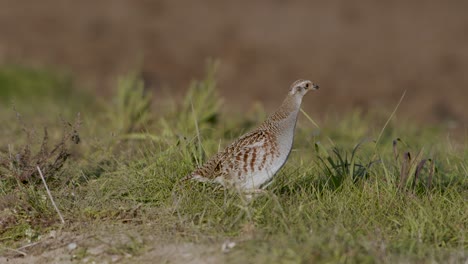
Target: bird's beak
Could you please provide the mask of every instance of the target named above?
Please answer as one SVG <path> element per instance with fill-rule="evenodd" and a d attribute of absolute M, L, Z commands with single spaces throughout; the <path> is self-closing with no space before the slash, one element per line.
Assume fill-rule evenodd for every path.
<path fill-rule="evenodd" d="M 318 90 L 319 89 L 319 85 L 315 84 L 312 84 L 312 89 L 314 90 Z"/>

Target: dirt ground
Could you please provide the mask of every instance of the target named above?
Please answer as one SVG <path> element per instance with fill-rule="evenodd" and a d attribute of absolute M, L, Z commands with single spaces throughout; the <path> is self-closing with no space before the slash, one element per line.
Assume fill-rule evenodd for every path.
<path fill-rule="evenodd" d="M 224 241 L 196 243 L 178 242 L 164 238 L 148 235 L 149 231 L 143 232 L 141 227 L 128 226 L 122 227 L 115 226 L 89 231 L 71 232 L 56 230 L 52 230 L 49 234 L 44 236 L 36 242 L 28 244 L 19 249 L 8 249 L 4 255 L 0 255 L 0 263 L 21 264 L 35 263 L 39 264 L 60 263 L 177 263 L 189 263 L 193 264 L 204 263 L 224 263 L 226 250 L 223 253 L 223 244 L 229 243 Z"/>
<path fill-rule="evenodd" d="M 453 127 L 466 127 L 468 120 L 468 28 L 468 1 L 402 1 L 300 1 L 206 1 L 202 4 L 188 1 L 114 0 L 90 1 L 54 0 L 32 1 L 0 0 L 0 64 L 16 63 L 57 68 L 72 73 L 81 87 L 87 87 L 107 96 L 118 75 L 137 68 L 141 70 L 148 88 L 178 95 L 186 90 L 191 79 L 202 77 L 205 59 L 212 57 L 220 59 L 219 86 L 229 107 L 236 109 L 249 106 L 256 101 L 265 102 L 269 110 L 277 105 L 291 82 L 299 78 L 308 78 L 320 84 L 322 88 L 314 97 L 306 99 L 305 107 L 317 115 L 331 112 L 342 113 L 358 108 L 365 111 L 382 106 L 391 111 L 404 91 L 408 92 L 398 113 L 415 120 L 446 123 Z"/>

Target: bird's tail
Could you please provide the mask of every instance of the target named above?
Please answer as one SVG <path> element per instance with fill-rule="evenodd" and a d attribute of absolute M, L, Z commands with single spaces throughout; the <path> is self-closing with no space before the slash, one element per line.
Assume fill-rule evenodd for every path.
<path fill-rule="evenodd" d="M 201 182 L 207 182 L 210 180 L 207 178 L 202 176 L 199 172 L 195 171 L 182 178 L 179 182 L 180 183 L 187 182 L 185 181 L 191 180 L 195 180 Z"/>
<path fill-rule="evenodd" d="M 180 182 L 185 182 L 194 178 L 197 174 L 193 172 L 187 175 L 181 179 L 180 178 Z"/>

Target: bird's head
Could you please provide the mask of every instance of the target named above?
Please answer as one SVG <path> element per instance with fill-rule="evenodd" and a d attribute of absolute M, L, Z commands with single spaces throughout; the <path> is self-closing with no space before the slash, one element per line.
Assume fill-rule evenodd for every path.
<path fill-rule="evenodd" d="M 308 80 L 297 80 L 291 85 L 289 93 L 291 95 L 299 96 L 301 97 L 305 95 L 309 90 L 315 90 L 319 89 L 319 85 L 315 84 Z"/>

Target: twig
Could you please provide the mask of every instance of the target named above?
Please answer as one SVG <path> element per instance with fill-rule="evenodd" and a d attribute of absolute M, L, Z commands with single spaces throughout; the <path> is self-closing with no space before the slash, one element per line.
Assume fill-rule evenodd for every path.
<path fill-rule="evenodd" d="M 23 257 L 27 256 L 27 253 L 24 252 L 16 249 L 8 248 L 4 248 L 7 250 L 9 250 L 19 254 L 23 256 Z"/>
<path fill-rule="evenodd" d="M 65 222 L 62 216 L 62 215 L 59 210 L 55 203 L 53 198 L 47 185 L 44 177 L 39 166 L 37 166 L 37 169 L 40 175 L 45 187 L 49 197 L 55 209 L 59 216 L 62 223 L 63 224 L 65 224 Z"/>
<path fill-rule="evenodd" d="M 320 129 L 319 125 L 305 112 L 301 107 L 300 110 L 309 121 L 315 126 L 319 129 Z"/>
<path fill-rule="evenodd" d="M 300 110 L 309 121 L 316 127 L 320 130 L 321 130 L 321 127 L 306 113 L 301 107 Z M 332 139 L 331 138 L 327 136 L 327 137 L 329 141 L 332 145 L 335 145 Z"/>
<path fill-rule="evenodd" d="M 384 132 L 390 121 L 393 117 L 398 109 L 403 100 L 405 96 L 407 91 L 405 90 L 400 98 L 400 99 L 390 116 L 387 120 L 385 124 L 381 130 L 379 135 L 377 139 L 375 144 L 376 148 Z"/>
<path fill-rule="evenodd" d="M 42 242 L 43 241 L 36 241 L 38 242 L 31 243 L 20 247 L 15 250 L 19 250 L 17 251 L 21 250 L 26 249 L 26 248 L 34 246 Z"/>

